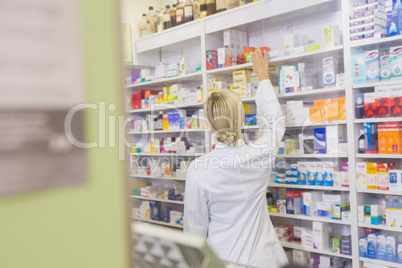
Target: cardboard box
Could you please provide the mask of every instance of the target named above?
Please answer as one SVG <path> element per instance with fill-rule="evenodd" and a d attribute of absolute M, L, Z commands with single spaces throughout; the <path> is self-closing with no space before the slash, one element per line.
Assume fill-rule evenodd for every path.
<path fill-rule="evenodd" d="M 375 163 L 370 162 L 368 163 L 367 164 L 367 189 L 371 189 L 376 190 L 378 189 L 378 179 L 377 164 Z"/>
<path fill-rule="evenodd" d="M 361 84 L 366 82 L 366 68 L 365 57 L 365 53 L 358 53 L 360 54 L 356 54 L 352 55 L 352 74 L 353 84 Z"/>
<path fill-rule="evenodd" d="M 390 89 L 390 116 L 393 117 L 401 117 L 402 115 L 402 86 L 398 85 L 394 86 L 391 86 Z"/>
<path fill-rule="evenodd" d="M 389 170 L 389 176 L 390 190 L 402 190 L 402 170 Z"/>
<path fill-rule="evenodd" d="M 368 154 L 377 154 L 378 152 L 378 135 L 377 124 L 375 123 L 364 123 L 365 144 L 365 153 Z"/>
<path fill-rule="evenodd" d="M 391 79 L 402 79 L 402 46 L 396 46 L 390 48 L 390 56 L 391 74 Z"/>
<path fill-rule="evenodd" d="M 315 128 L 314 131 L 314 150 L 315 154 L 326 154 L 326 129 L 324 128 Z"/>
<path fill-rule="evenodd" d="M 379 67 L 379 55 L 378 50 L 371 50 L 365 52 L 366 70 L 366 81 L 369 82 L 378 82 L 380 78 Z"/>
<path fill-rule="evenodd" d="M 320 250 L 324 250 L 328 249 L 329 245 L 328 223 L 318 222 L 313 222 L 313 248 Z"/>
<path fill-rule="evenodd" d="M 372 118 L 376 116 L 377 108 L 376 97 L 375 93 L 364 93 L 364 104 L 365 114 L 365 118 Z"/>
<path fill-rule="evenodd" d="M 366 162 L 357 162 L 356 165 L 356 178 L 357 188 L 362 189 L 367 189 L 367 167 Z"/>
<path fill-rule="evenodd" d="M 380 118 L 389 117 L 390 111 L 389 112 L 390 94 L 390 87 L 386 86 L 381 86 L 383 87 L 375 87 L 375 99 L 376 105 L 375 117 Z"/>
<path fill-rule="evenodd" d="M 402 122 L 385 122 L 383 123 L 378 123 L 378 149 L 379 153 L 392 154 L 402 154 Z"/>

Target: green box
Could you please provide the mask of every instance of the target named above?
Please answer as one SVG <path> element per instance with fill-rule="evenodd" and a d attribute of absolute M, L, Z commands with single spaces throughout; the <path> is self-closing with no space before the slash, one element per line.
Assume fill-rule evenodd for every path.
<path fill-rule="evenodd" d="M 322 49 L 322 44 L 318 43 L 314 44 L 312 44 L 306 45 L 306 52 L 319 50 Z"/>
<path fill-rule="evenodd" d="M 341 237 L 334 237 L 331 239 L 332 251 L 332 252 L 336 253 L 340 253 L 340 241 Z"/>

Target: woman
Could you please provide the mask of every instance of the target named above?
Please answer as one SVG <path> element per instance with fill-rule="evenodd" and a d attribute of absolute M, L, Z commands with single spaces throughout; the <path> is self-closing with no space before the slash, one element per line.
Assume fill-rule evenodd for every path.
<path fill-rule="evenodd" d="M 232 90 L 222 90 L 212 93 L 208 98 L 205 104 L 204 109 L 209 126 L 216 135 L 217 143 L 214 150 L 192 162 L 188 168 L 185 194 L 184 231 L 203 236 L 211 247 L 222 260 L 248 265 L 252 267 L 281 267 L 287 265 L 287 259 L 270 220 L 265 197 L 271 170 L 270 165 L 274 158 L 278 145 L 284 134 L 284 123 L 280 106 L 268 76 L 268 61 L 265 53 L 258 50 L 252 54 L 254 72 L 258 75 L 260 82 L 256 95 L 257 115 L 260 127 L 263 125 L 264 129 L 260 129 L 260 138 L 252 144 L 246 145 L 241 144 L 241 129 L 244 122 L 244 112 L 241 100 Z"/>

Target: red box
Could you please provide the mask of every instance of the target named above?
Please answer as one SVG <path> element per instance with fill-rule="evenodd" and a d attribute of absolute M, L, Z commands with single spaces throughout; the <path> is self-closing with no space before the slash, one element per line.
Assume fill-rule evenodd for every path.
<path fill-rule="evenodd" d="M 218 55 L 217 50 L 210 50 L 206 52 L 206 66 L 207 70 L 216 69 L 218 68 Z"/>
<path fill-rule="evenodd" d="M 141 109 L 141 101 L 144 97 L 145 93 L 145 91 L 141 90 L 136 90 L 131 96 L 131 105 L 133 109 Z"/>
<path fill-rule="evenodd" d="M 388 86 L 384 86 L 382 87 L 375 87 L 375 105 L 376 107 L 375 112 L 376 110 L 375 117 L 378 118 L 382 118 L 389 117 L 390 111 L 389 107 L 390 107 L 389 103 L 390 99 L 390 91 Z"/>
<path fill-rule="evenodd" d="M 390 98 L 390 117 L 402 117 L 402 96 L 395 96 Z"/>
<path fill-rule="evenodd" d="M 375 93 L 364 93 L 364 104 L 365 118 L 374 118 L 376 115 L 378 104 L 375 100 Z"/>

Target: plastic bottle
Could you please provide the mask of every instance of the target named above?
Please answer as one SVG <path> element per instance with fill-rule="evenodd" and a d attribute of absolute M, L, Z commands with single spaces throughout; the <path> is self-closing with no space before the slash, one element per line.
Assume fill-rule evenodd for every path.
<path fill-rule="evenodd" d="M 163 15 L 163 20 L 164 30 L 171 28 L 170 13 L 170 5 L 166 5 L 166 9 Z"/>
<path fill-rule="evenodd" d="M 212 15 L 216 13 L 216 1 L 214 0 L 206 0 L 206 2 L 207 16 Z"/>
<path fill-rule="evenodd" d="M 154 12 L 153 6 L 150 6 L 149 8 L 149 12 L 147 16 L 147 28 L 148 34 L 150 34 L 155 33 L 154 22 L 155 13 Z"/>
<path fill-rule="evenodd" d="M 217 14 L 218 12 L 222 12 L 227 10 L 226 0 L 216 0 L 216 10 Z"/>
<path fill-rule="evenodd" d="M 200 17 L 200 7 L 199 0 L 194 0 L 193 2 L 193 6 L 194 20 L 198 20 Z"/>
<path fill-rule="evenodd" d="M 173 4 L 171 9 L 170 11 L 170 15 L 171 27 L 175 27 L 177 25 L 176 16 L 176 4 Z"/>
<path fill-rule="evenodd" d="M 239 0 L 229 0 L 225 1 L 227 2 L 227 9 L 231 9 L 239 6 Z"/>
<path fill-rule="evenodd" d="M 163 20 L 164 10 L 165 9 L 161 8 L 160 9 L 157 20 L 157 26 L 158 32 L 160 32 L 164 30 Z"/>
<path fill-rule="evenodd" d="M 193 4 L 192 0 L 186 0 L 185 6 L 184 8 L 184 12 L 185 22 L 190 22 L 194 20 L 193 5 Z"/>
<path fill-rule="evenodd" d="M 176 12 L 176 17 L 177 25 L 181 25 L 181 24 L 185 23 L 184 13 L 184 9 L 185 5 L 184 4 L 184 0 L 180 0 L 179 4 L 177 5 Z"/>
<path fill-rule="evenodd" d="M 200 10 L 200 14 L 199 18 L 203 18 L 207 16 L 207 9 L 206 0 L 200 0 L 199 2 Z"/>
<path fill-rule="evenodd" d="M 143 37 L 148 35 L 147 28 L 147 18 L 146 14 L 142 14 L 142 17 L 140 23 L 140 28 L 139 26 L 140 32 L 140 37 Z"/>

